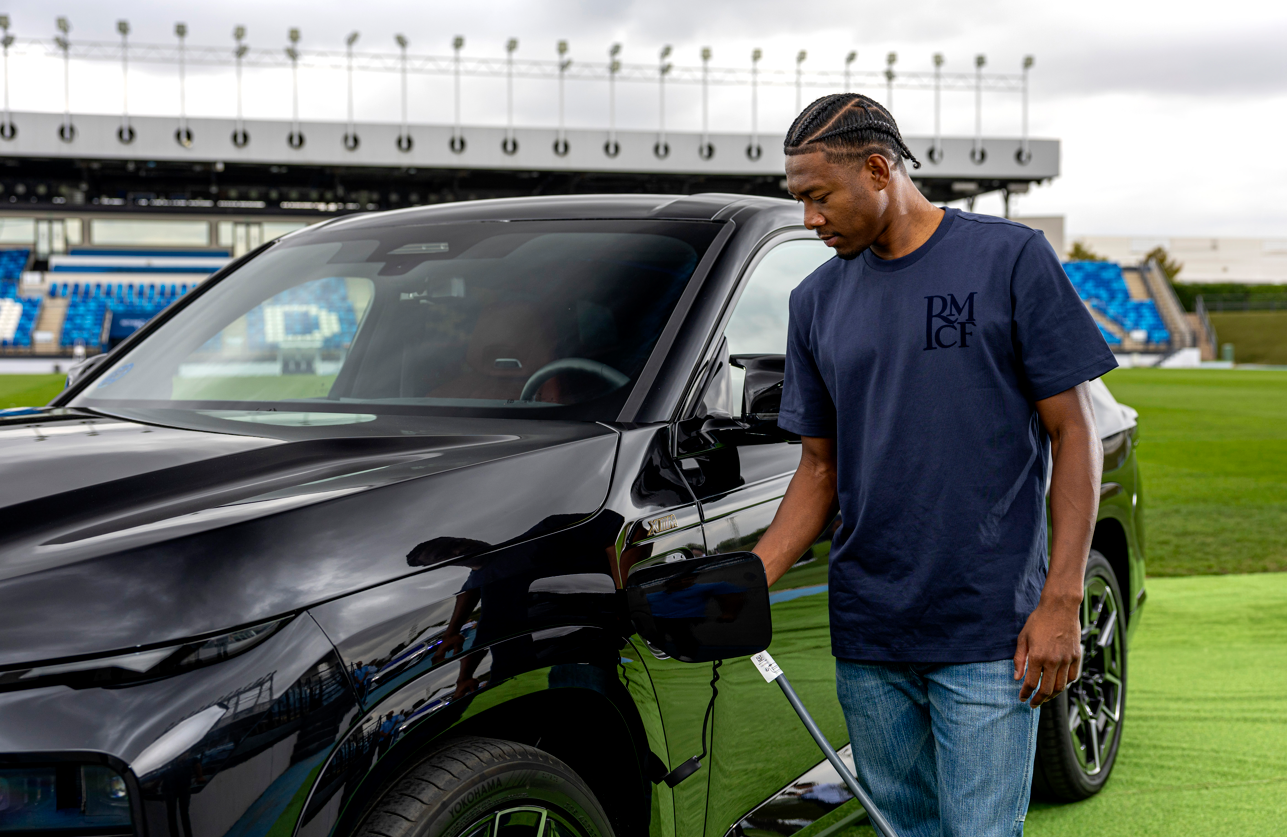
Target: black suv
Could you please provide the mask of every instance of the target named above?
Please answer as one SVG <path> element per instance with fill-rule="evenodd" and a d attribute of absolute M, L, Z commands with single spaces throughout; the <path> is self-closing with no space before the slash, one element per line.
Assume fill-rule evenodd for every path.
<path fill-rule="evenodd" d="M 711 668 L 685 664 L 643 641 L 622 616 L 631 571 L 751 548 L 772 517 L 801 452 L 776 426 L 789 291 L 832 253 L 804 228 L 790 202 L 731 195 L 597 196 L 479 202 L 341 218 L 282 238 L 237 261 L 109 353 L 84 365 L 51 407 L 0 414 L 0 837 L 13 833 L 171 837 L 376 835 L 721 837 L 729 832 L 785 835 L 853 820 L 859 812 L 785 702 L 744 659 L 724 665 L 711 717 Z M 1128 626 L 1144 594 L 1133 415 L 1100 389 L 1106 483 L 1087 585 L 1085 675 L 1045 711 L 1038 783 L 1062 799 L 1090 795 L 1106 780 L 1120 739 Z M 827 638 L 827 557 L 835 523 L 772 590 L 773 652 L 833 742 L 846 741 Z M 671 770 L 697 754 L 703 765 L 681 782 Z"/>

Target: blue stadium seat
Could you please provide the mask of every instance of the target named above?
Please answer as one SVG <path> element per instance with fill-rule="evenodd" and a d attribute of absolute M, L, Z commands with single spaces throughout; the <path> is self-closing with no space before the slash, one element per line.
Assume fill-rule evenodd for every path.
<path fill-rule="evenodd" d="M 1170 343 L 1171 336 L 1161 317 L 1154 300 L 1132 300 L 1119 264 L 1108 262 L 1067 262 L 1064 268 L 1079 296 L 1098 312 L 1121 327 L 1127 333 L 1142 329 L 1147 335 L 1146 342 L 1157 344 Z M 1100 327 L 1110 345 L 1120 345 L 1121 341 Z"/>
<path fill-rule="evenodd" d="M 18 280 L 25 269 L 29 260 L 31 252 L 29 248 L 0 249 L 0 281 L 7 280 Z"/>

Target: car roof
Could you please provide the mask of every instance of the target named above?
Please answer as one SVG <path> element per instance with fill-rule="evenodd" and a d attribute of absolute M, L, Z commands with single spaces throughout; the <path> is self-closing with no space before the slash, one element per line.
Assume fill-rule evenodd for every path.
<path fill-rule="evenodd" d="M 780 210 L 793 207 L 793 201 L 760 196 L 725 193 L 703 193 L 689 196 L 650 194 L 598 194 L 524 197 L 456 202 L 347 216 L 318 227 L 356 229 L 371 226 L 383 226 L 390 223 L 407 224 L 480 220 L 529 220 L 585 218 L 622 218 L 696 220 L 716 220 L 729 217 L 734 211 L 748 209 Z"/>

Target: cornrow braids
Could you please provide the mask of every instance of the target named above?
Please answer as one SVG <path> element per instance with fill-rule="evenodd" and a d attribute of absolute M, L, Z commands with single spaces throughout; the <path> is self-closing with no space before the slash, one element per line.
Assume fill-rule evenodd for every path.
<path fill-rule="evenodd" d="M 856 160 L 865 153 L 878 148 L 885 151 L 899 163 L 904 159 L 910 160 L 916 169 L 921 166 L 904 141 L 893 117 L 884 107 L 867 96 L 853 93 L 829 94 L 818 99 L 803 110 L 788 130 L 784 143 L 784 150 L 787 155 L 807 153 L 819 148 L 832 157 Z"/>

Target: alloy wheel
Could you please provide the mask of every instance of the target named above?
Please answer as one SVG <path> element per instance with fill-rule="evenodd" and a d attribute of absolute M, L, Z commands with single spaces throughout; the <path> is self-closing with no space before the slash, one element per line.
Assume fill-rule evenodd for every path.
<path fill-rule="evenodd" d="M 1123 635 L 1120 605 L 1112 587 L 1100 576 L 1092 575 L 1087 578 L 1082 607 L 1082 641 L 1083 653 L 1080 677 L 1068 687 L 1068 733 L 1073 751 L 1083 772 L 1089 776 L 1096 776 L 1104 768 L 1108 749 L 1114 741 L 1122 719 L 1123 699 Z"/>
<path fill-rule="evenodd" d="M 572 820 L 555 809 L 538 804 L 528 804 L 496 811 L 477 821 L 461 832 L 462 837 L 585 837 L 583 831 L 573 826 Z"/>

